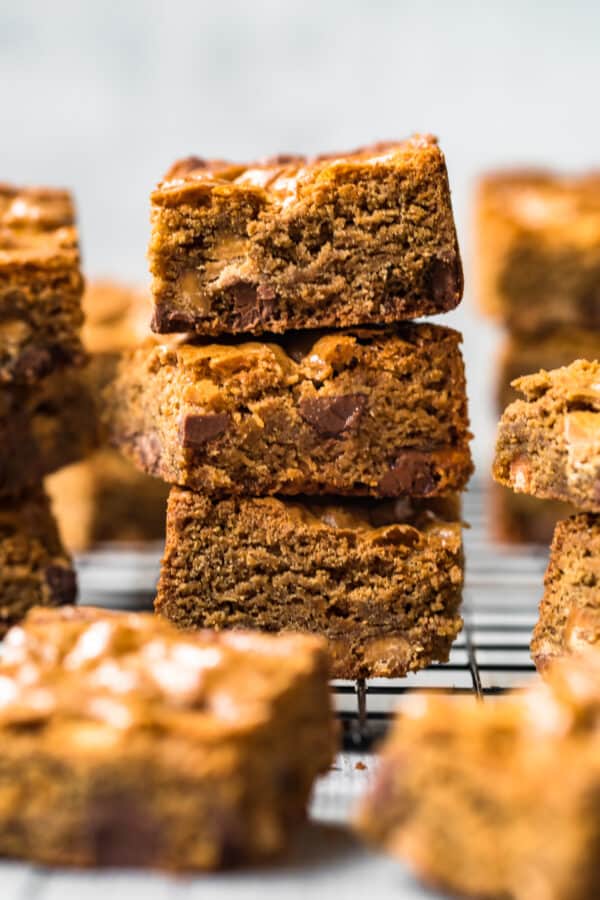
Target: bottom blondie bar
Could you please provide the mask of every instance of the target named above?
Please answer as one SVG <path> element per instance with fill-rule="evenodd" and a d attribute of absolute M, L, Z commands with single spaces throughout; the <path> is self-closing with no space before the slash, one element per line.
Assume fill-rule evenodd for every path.
<path fill-rule="evenodd" d="M 66 607 L 60 611 L 36 610 L 7 634 L 0 666 L 0 854 L 50 863 L 83 866 L 122 865 L 177 869 L 207 869 L 267 857 L 282 849 L 293 827 L 303 818 L 314 778 L 332 763 L 336 732 L 329 696 L 327 658 L 322 641 L 297 634 L 278 638 L 254 634 L 182 634 L 152 614 L 108 612 L 91 608 Z"/>
<path fill-rule="evenodd" d="M 371 790 L 359 813 L 358 828 L 370 841 L 404 860 L 423 880 L 454 895 L 501 900 L 589 900 L 600 896 L 600 864 L 597 851 L 600 839 L 600 652 L 588 650 L 586 656 L 574 657 L 552 667 L 551 679 L 499 703 L 478 704 L 471 697 L 414 696 L 412 705 L 405 706 L 389 738 Z"/>
<path fill-rule="evenodd" d="M 539 670 L 544 671 L 555 658 L 578 650 L 586 644 L 600 643 L 600 515 L 588 514 L 579 514 L 559 523 L 556 528 L 552 544 L 548 569 L 546 573 L 544 594 L 540 606 L 539 619 L 534 631 L 531 647 L 532 656 Z"/>
<path fill-rule="evenodd" d="M 63 541 L 72 552 L 83 552 L 100 543 L 112 542 L 135 544 L 164 539 L 168 487 L 162 482 L 139 471 L 115 450 L 104 446 L 88 458 L 63 469 L 46 479 L 46 488 L 50 496 Z"/>
<path fill-rule="evenodd" d="M 455 504 L 427 501 L 292 502 L 272 498 L 212 500 L 199 493 L 173 487 L 169 498 L 166 543 L 155 609 L 180 627 L 259 628 L 268 631 L 300 630 L 324 635 L 328 641 L 334 677 L 344 678 L 402 676 L 435 660 L 445 661 L 462 624 L 459 611 L 463 576 L 461 529 Z"/>
<path fill-rule="evenodd" d="M 56 524 L 51 512 L 47 497 L 39 489 L 18 500 L 3 500 L 0 509 L 0 637 L 14 623 L 20 620 L 30 608 L 36 605 L 55 606 L 74 602 L 76 594 L 76 579 L 70 560 L 62 548 Z"/>

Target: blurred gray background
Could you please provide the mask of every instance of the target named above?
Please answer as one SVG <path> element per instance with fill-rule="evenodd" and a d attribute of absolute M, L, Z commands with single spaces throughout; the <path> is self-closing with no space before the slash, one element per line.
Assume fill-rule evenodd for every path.
<path fill-rule="evenodd" d="M 600 77 L 600 4 L 575 0 L 569 3 L 509 2 L 378 2 L 374 0 L 224 0 L 208 2 L 144 0 L 109 2 L 0 0 L 0 180 L 72 186 L 76 193 L 81 219 L 86 272 L 90 276 L 109 275 L 145 282 L 149 191 L 173 159 L 192 153 L 246 159 L 285 150 L 316 151 L 346 149 L 378 139 L 402 137 L 419 130 L 437 134 L 446 153 L 467 277 L 466 297 L 461 309 L 444 320 L 464 331 L 477 459 L 482 469 L 488 463 L 495 418 L 489 403 L 496 332 L 477 316 L 469 288 L 471 191 L 476 175 L 486 168 L 513 163 L 538 163 L 575 169 L 599 164 L 600 128 L 596 99 Z"/>

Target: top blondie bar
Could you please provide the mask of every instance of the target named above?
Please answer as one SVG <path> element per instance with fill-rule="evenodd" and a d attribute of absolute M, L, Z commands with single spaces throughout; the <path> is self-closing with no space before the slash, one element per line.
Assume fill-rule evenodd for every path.
<path fill-rule="evenodd" d="M 192 157 L 175 163 L 152 194 L 152 235 L 149 250 L 155 307 L 152 329 L 159 333 L 192 332 L 200 334 L 284 332 L 293 329 L 388 323 L 449 311 L 459 303 L 463 288 L 462 268 L 453 218 L 445 160 L 435 138 L 417 135 L 403 142 L 378 144 L 349 154 L 316 157 L 280 156 L 247 165 Z"/>
<path fill-rule="evenodd" d="M 83 288 L 74 207 L 70 193 L 65 190 L 49 188 L 19 188 L 0 184 L 0 382 L 29 383 L 66 364 L 79 364 L 85 359 L 80 334 L 83 318 L 81 299 Z"/>

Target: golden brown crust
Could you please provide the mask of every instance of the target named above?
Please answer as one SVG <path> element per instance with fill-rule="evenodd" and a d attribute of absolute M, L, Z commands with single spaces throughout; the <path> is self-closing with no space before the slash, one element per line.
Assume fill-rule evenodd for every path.
<path fill-rule="evenodd" d="M 159 333 L 192 332 L 202 335 L 232 333 L 280 333 L 296 329 L 390 323 L 451 309 L 462 299 L 463 280 L 444 158 L 434 138 L 417 136 L 400 144 L 381 144 L 355 153 L 312 158 L 282 156 L 245 165 L 191 157 L 176 164 L 152 195 L 152 236 L 149 250 L 155 308 L 152 328 Z"/>
<path fill-rule="evenodd" d="M 273 498 L 212 501 L 198 493 L 174 488 L 169 497 L 166 543 L 155 609 L 180 627 L 257 628 L 267 631 L 299 630 L 327 637 L 335 678 L 400 677 L 435 660 L 446 661 L 452 643 L 461 628 L 460 608 L 463 564 L 461 534 L 455 502 L 433 501 L 345 502 L 336 497 L 319 502 L 305 498 L 292 502 Z"/>
<path fill-rule="evenodd" d="M 223 344 L 149 343 L 124 358 L 117 378 L 108 395 L 110 424 L 114 443 L 143 470 L 171 482 L 221 496 L 225 494 L 320 493 L 384 496 L 440 496 L 463 488 L 471 471 L 463 364 L 459 348 L 460 334 L 438 326 L 424 324 L 388 329 L 356 329 L 332 334 L 306 333 L 264 343 L 232 341 Z"/>
<path fill-rule="evenodd" d="M 403 708 L 384 747 L 376 777 L 358 815 L 358 827 L 365 838 L 406 862 L 425 881 L 459 896 L 528 900 L 533 895 L 554 900 L 586 900 L 600 892 L 600 874 L 594 849 L 600 836 L 600 819 L 590 802 L 600 789 L 600 653 L 592 651 L 553 667 L 547 684 L 536 683 L 529 689 L 498 702 L 477 703 L 472 697 L 417 696 Z"/>
<path fill-rule="evenodd" d="M 300 636 L 218 635 L 213 632 L 185 636 L 152 615 L 67 607 L 61 611 L 34 610 L 22 626 L 8 633 L 0 665 L 0 728 L 3 750 L 0 760 L 0 853 L 56 865 L 97 866 L 140 866 L 175 869 L 211 869 L 270 857 L 284 847 L 294 826 L 303 819 L 314 778 L 331 764 L 336 738 L 327 681 L 327 660 L 321 640 Z"/>

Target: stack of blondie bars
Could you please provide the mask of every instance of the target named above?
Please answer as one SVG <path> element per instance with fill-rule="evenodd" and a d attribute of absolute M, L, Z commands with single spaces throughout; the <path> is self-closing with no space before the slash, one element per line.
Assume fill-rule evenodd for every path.
<path fill-rule="evenodd" d="M 180 336 L 151 340 L 125 356 L 108 398 L 113 443 L 143 470 L 173 485 L 168 502 L 166 545 L 156 603 L 157 611 L 182 627 L 249 627 L 272 631 L 301 630 L 327 636 L 335 677 L 399 676 L 446 656 L 461 625 L 460 610 L 463 564 L 458 497 L 472 470 L 460 334 L 442 326 L 405 321 L 454 308 L 462 297 L 462 275 L 444 157 L 433 138 L 416 137 L 402 143 L 380 145 L 343 156 L 306 158 L 283 156 L 248 165 L 188 158 L 174 165 L 152 195 L 151 271 L 153 276 L 154 332 Z"/>
<path fill-rule="evenodd" d="M 500 412 L 517 396 L 510 383 L 520 376 L 546 369 L 550 370 L 567 365 L 577 359 L 596 359 L 600 352 L 600 174 L 569 177 L 534 170 L 490 174 L 481 180 L 477 199 L 478 297 L 483 309 L 503 324 L 509 331 L 502 349 L 497 376 L 497 403 Z M 498 536 L 505 540 L 548 544 L 557 520 L 573 511 L 559 501 L 548 499 L 540 502 L 497 486 L 493 494 L 495 505 L 493 520 Z"/>
<path fill-rule="evenodd" d="M 82 321 L 81 296 L 83 287 L 72 198 L 66 191 L 51 189 L 20 189 L 4 185 L 0 187 L 0 594 L 0 635 L 34 604 L 56 605 L 73 601 L 76 589 L 75 576 L 61 543 L 42 483 L 46 475 L 81 457 L 95 442 L 95 425 L 78 367 L 85 361 L 80 336 Z"/>

